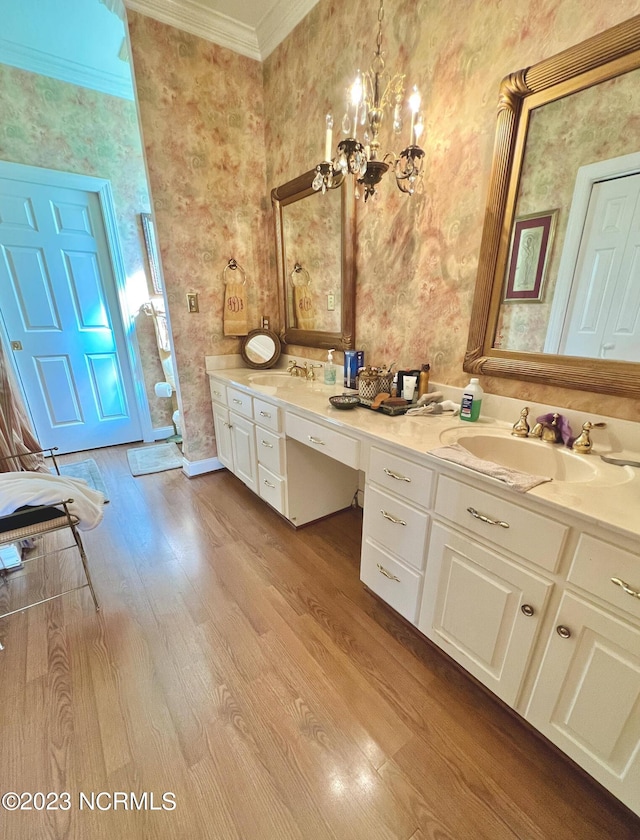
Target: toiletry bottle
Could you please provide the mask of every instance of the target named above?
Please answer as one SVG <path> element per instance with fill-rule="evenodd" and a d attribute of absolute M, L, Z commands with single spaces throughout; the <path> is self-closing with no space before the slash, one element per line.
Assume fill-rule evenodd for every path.
<path fill-rule="evenodd" d="M 465 421 L 474 422 L 478 420 L 480 413 L 483 395 L 483 390 L 480 385 L 478 378 L 472 378 L 464 390 L 461 403 L 460 418 Z"/>
<path fill-rule="evenodd" d="M 336 370 L 335 365 L 333 361 L 333 356 L 334 350 L 330 349 L 328 352 L 327 362 L 325 363 L 324 370 L 324 380 L 325 384 L 334 385 L 336 384 Z"/>
<path fill-rule="evenodd" d="M 418 379 L 418 399 L 428 392 L 430 364 L 423 364 Z"/>

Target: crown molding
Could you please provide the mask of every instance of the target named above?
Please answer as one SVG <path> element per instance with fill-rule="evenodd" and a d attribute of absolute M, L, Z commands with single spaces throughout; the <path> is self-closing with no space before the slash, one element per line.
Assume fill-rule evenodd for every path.
<path fill-rule="evenodd" d="M 273 51 L 311 10 L 319 0 L 276 0 L 275 3 L 258 24 L 256 28 L 258 42 L 262 60 L 269 56 Z"/>
<path fill-rule="evenodd" d="M 319 0 L 275 0 L 274 4 L 254 28 L 200 4 L 195 0 L 125 0 L 126 7 L 183 30 L 258 61 L 263 61 L 285 38 L 316 4 Z"/>
<path fill-rule="evenodd" d="M 126 7 L 135 11 L 232 50 L 240 54 L 258 61 L 262 60 L 255 29 L 209 9 L 192 0 L 129 0 L 125 0 Z"/>
<path fill-rule="evenodd" d="M 118 76 L 91 68 L 85 65 L 7 40 L 0 38 L 0 62 L 24 70 L 129 100 L 135 99 L 131 81 Z"/>

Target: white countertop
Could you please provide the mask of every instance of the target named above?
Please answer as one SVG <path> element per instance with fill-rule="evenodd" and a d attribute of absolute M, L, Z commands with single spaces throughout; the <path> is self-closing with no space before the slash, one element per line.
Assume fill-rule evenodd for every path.
<path fill-rule="evenodd" d="M 361 407 L 350 410 L 335 409 L 328 401 L 330 394 L 355 393 L 344 389 L 340 381 L 334 386 L 284 375 L 279 371 L 258 371 L 244 368 L 207 370 L 208 375 L 282 406 L 338 426 L 347 434 L 351 432 L 377 443 L 386 442 L 411 452 L 420 453 L 439 465 L 469 479 L 471 470 L 429 455 L 429 451 L 443 445 L 455 432 L 449 431 L 458 428 L 467 434 L 511 432 L 511 424 L 483 416 L 473 425 L 450 415 L 425 416 L 387 415 Z M 554 508 L 557 516 L 566 511 L 591 520 L 599 526 L 612 529 L 632 538 L 640 536 L 640 468 L 618 466 L 606 463 L 597 456 L 598 448 L 595 442 L 592 455 L 573 455 L 577 458 L 596 459 L 597 478 L 586 482 L 550 481 L 529 490 L 526 495 Z M 509 491 L 501 481 L 473 471 L 474 480 L 487 482 L 487 486 Z M 272 373 L 278 374 L 267 385 L 259 383 Z M 531 445 L 554 446 L 533 440 Z"/>

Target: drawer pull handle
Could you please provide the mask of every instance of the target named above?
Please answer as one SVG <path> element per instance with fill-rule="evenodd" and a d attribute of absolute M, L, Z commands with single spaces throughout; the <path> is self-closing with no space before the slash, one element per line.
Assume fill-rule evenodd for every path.
<path fill-rule="evenodd" d="M 479 513 L 472 507 L 468 507 L 467 510 L 473 517 L 478 519 L 488 524 L 493 525 L 497 525 L 503 528 L 507 529 L 510 527 L 508 523 L 498 520 L 494 520 Z"/>
<path fill-rule="evenodd" d="M 535 611 L 533 607 L 531 605 L 527 604 L 523 604 L 521 607 L 521 611 L 525 616 L 530 617 L 534 615 Z"/>
<path fill-rule="evenodd" d="M 378 562 L 377 567 L 379 572 L 386 577 L 392 581 L 401 582 L 399 578 L 390 572 Z"/>
<path fill-rule="evenodd" d="M 221 392 L 214 390 L 213 392 L 215 396 L 221 397 Z"/>
<path fill-rule="evenodd" d="M 263 482 L 265 485 L 272 489 L 275 489 L 275 485 L 271 483 L 266 479 L 264 479 Z"/>
<path fill-rule="evenodd" d="M 556 629 L 556 631 L 561 638 L 566 639 L 570 638 L 571 632 L 566 626 L 560 625 Z"/>
<path fill-rule="evenodd" d="M 261 417 L 270 418 L 272 416 L 270 412 L 267 412 L 262 410 L 259 412 Z"/>
<path fill-rule="evenodd" d="M 325 442 L 320 439 L 310 435 L 309 434 L 308 439 L 311 443 L 318 445 L 326 445 Z"/>
<path fill-rule="evenodd" d="M 612 577 L 611 582 L 618 586 L 620 586 L 625 592 L 633 597 L 640 599 L 640 592 L 632 589 L 630 585 L 624 581 L 616 577 Z"/>
<path fill-rule="evenodd" d="M 232 424 L 228 422 L 226 422 L 225 420 L 224 425 L 229 429 L 233 428 Z"/>
<path fill-rule="evenodd" d="M 411 478 L 398 474 L 384 467 L 384 473 L 391 478 L 409 483 L 411 483 Z"/>
<path fill-rule="evenodd" d="M 403 526 L 407 525 L 406 521 L 395 517 L 386 512 L 383 508 L 380 511 L 383 517 L 390 521 L 394 524 L 399 524 Z"/>
<path fill-rule="evenodd" d="M 269 448 L 273 448 L 273 444 L 269 443 L 268 441 L 262 440 L 261 441 L 262 446 Z"/>
<path fill-rule="evenodd" d="M 235 404 L 242 405 L 242 401 L 241 399 L 233 398 L 233 401 Z"/>

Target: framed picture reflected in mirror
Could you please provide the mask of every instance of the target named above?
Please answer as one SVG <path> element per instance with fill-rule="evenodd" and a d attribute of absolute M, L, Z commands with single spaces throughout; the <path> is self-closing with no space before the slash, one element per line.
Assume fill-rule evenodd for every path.
<path fill-rule="evenodd" d="M 162 294 L 162 281 L 155 229 L 154 221 L 151 213 L 141 213 L 140 215 L 147 254 L 152 284 L 153 292 L 158 295 Z"/>

